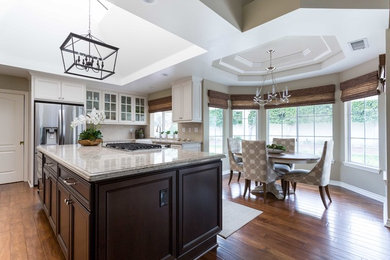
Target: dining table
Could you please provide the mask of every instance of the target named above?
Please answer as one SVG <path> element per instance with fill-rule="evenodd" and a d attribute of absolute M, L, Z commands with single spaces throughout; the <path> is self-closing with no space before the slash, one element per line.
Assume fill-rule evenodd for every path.
<path fill-rule="evenodd" d="M 293 152 L 295 153 L 289 153 L 285 152 L 281 153 L 275 153 L 267 152 L 268 161 L 273 167 L 275 163 L 294 164 L 311 164 L 316 163 L 320 160 L 320 156 L 313 154 L 299 153 Z M 274 182 L 271 183 L 267 184 L 267 191 L 271 193 L 278 199 L 283 200 L 283 191 L 281 185 Z M 256 186 L 252 191 L 252 193 L 263 193 L 263 186 Z M 234 156 L 242 159 L 242 153 L 234 153 Z M 285 173 L 279 172 L 282 176 Z"/>

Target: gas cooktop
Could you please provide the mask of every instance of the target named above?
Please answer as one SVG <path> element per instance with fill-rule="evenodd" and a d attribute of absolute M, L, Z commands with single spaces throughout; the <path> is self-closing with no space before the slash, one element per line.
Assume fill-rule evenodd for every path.
<path fill-rule="evenodd" d="M 110 144 L 106 144 L 106 147 L 118 149 L 127 150 L 132 150 L 130 151 L 136 150 L 155 149 L 160 149 L 163 147 L 160 145 L 153 144 L 135 143 L 108 143 Z"/>

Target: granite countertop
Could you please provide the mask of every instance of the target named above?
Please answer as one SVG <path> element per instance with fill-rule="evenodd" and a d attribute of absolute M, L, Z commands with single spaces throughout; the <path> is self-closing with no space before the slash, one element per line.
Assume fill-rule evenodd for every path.
<path fill-rule="evenodd" d="M 198 152 L 171 148 L 147 150 L 129 151 L 119 150 L 98 146 L 80 146 L 81 145 L 48 145 L 38 146 L 37 150 L 47 155 L 59 163 L 68 168 L 86 180 L 91 182 L 101 180 L 124 176 L 168 168 L 178 166 L 183 166 L 192 163 L 203 162 L 220 159 L 226 156 L 222 154 L 215 154 L 204 152 Z"/>

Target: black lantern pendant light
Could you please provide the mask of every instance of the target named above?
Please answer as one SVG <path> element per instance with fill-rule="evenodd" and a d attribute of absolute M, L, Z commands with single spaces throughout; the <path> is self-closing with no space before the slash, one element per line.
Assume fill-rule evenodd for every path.
<path fill-rule="evenodd" d="M 60 47 L 65 73 L 84 77 L 102 80 L 114 74 L 117 58 L 119 48 L 107 44 L 98 39 L 91 34 L 91 0 L 89 0 L 89 27 L 87 35 L 79 35 L 71 32 Z"/>

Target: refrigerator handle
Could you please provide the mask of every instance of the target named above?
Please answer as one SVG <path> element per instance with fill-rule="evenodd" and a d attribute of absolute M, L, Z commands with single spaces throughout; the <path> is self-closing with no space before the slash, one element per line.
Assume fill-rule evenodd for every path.
<path fill-rule="evenodd" d="M 58 128 L 57 139 L 58 139 L 57 143 L 60 145 L 64 144 L 63 143 L 63 137 L 62 120 L 62 106 L 58 111 L 58 126 L 57 130 Z"/>

